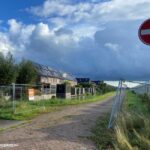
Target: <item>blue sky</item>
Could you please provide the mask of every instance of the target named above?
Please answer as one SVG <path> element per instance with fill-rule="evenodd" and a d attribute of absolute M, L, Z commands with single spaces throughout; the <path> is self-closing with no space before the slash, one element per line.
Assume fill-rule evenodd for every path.
<path fill-rule="evenodd" d="M 77 76 L 86 77 L 90 77 L 94 79 L 117 80 L 123 78 L 129 80 L 148 80 L 150 76 L 149 60 L 150 56 L 150 47 L 141 43 L 138 37 L 138 29 L 140 25 L 144 20 L 149 18 L 150 6 L 150 0 L 128 0 L 124 1 L 120 0 L 55 0 L 12 0 L 14 1 L 2 0 L 0 7 L 0 51 L 5 54 L 9 51 L 14 55 L 17 60 L 21 60 L 23 58 L 29 59 L 55 68 L 69 72 Z"/>
<path fill-rule="evenodd" d="M 21 10 L 27 7 L 31 7 L 29 6 L 34 5 L 38 3 L 38 1 L 41 1 L 39 0 L 14 0 L 13 1 L 7 0 L 3 0 L 2 2 L 1 0 L 0 11 L 1 11 L 0 16 L 1 20 L 7 21 L 9 19 L 14 18 L 25 21 L 26 18 L 28 18 L 26 14 L 27 13 L 25 13 L 22 11 Z"/>

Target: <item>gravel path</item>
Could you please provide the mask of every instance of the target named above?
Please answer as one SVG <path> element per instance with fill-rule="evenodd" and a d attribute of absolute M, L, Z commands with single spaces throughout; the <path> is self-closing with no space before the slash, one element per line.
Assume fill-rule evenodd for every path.
<path fill-rule="evenodd" d="M 70 106 L 64 107 L 60 110 L 55 112 L 53 112 L 46 114 L 41 115 L 32 120 L 33 121 L 23 126 L 21 126 L 15 129 L 11 129 L 4 132 L 0 133 L 0 150 L 2 149 L 7 150 L 63 150 L 96 150 L 96 148 L 93 142 L 86 138 L 86 137 L 91 135 L 91 127 L 93 127 L 97 118 L 102 115 L 109 111 L 110 111 L 112 103 L 112 97 L 105 101 L 75 106 Z M 2 144 L 17 144 L 15 145 L 5 145 L 6 146 L 4 149 L 4 145 L 1 145 Z"/>

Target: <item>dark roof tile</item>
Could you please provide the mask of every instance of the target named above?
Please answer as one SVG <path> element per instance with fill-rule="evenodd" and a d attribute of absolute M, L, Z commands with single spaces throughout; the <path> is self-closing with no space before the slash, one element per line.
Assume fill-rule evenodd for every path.
<path fill-rule="evenodd" d="M 50 66 L 46 66 L 33 62 L 32 62 L 36 69 L 39 75 L 49 77 L 57 78 L 67 80 L 76 81 L 75 77 L 72 75 L 62 71 L 55 70 L 49 67 Z M 62 75 L 65 74 L 65 77 Z"/>

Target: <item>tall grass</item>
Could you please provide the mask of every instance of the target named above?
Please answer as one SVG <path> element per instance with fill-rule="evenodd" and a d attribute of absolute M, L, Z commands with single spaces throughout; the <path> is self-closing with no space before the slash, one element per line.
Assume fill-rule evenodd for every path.
<path fill-rule="evenodd" d="M 126 99 L 124 104 L 123 111 L 119 114 L 114 130 L 109 130 L 108 127 L 109 116 L 104 117 L 97 120 L 96 125 L 92 130 L 93 134 L 92 138 L 96 144 L 99 150 L 150 150 L 150 98 L 147 94 L 141 95 L 137 95 L 131 92 L 127 92 L 126 95 Z"/>
<path fill-rule="evenodd" d="M 118 118 L 116 127 L 115 128 L 116 143 L 114 144 L 116 150 L 150 150 L 150 119 L 149 102 L 150 98 L 146 95 L 142 95 L 138 96 L 132 93 L 127 92 L 126 106 L 123 111 Z"/>
<path fill-rule="evenodd" d="M 91 96 L 90 95 L 84 99 L 68 99 L 70 100 L 62 99 L 55 99 L 36 101 L 15 101 L 15 111 L 16 112 L 12 113 L 13 109 L 12 105 L 12 101 L 8 101 L 4 100 L 0 101 L 0 119 L 8 119 L 19 120 L 23 120 L 32 118 L 37 115 L 43 113 L 50 112 L 61 108 L 61 106 L 74 105 L 76 105 L 86 103 L 94 102 L 98 101 L 103 100 L 114 95 L 114 92 L 110 92 L 103 95 Z"/>

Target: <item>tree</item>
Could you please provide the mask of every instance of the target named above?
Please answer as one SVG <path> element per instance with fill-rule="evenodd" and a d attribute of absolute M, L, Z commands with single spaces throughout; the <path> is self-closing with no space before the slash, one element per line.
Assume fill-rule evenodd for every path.
<path fill-rule="evenodd" d="M 18 72 L 17 83 L 24 84 L 32 84 L 36 83 L 38 75 L 37 76 L 37 72 L 31 61 L 27 60 L 21 60 L 23 61 L 19 64 L 18 68 Z"/>
<path fill-rule="evenodd" d="M 0 84 L 10 84 L 14 82 L 15 82 L 16 78 L 16 73 L 17 75 L 16 68 L 15 62 L 11 53 L 10 52 L 5 55 L 7 56 L 4 56 L 4 54 L 0 52 Z"/>
<path fill-rule="evenodd" d="M 97 91 L 99 94 L 103 94 L 107 92 L 110 92 L 116 90 L 116 88 L 110 85 L 108 85 L 105 83 L 103 82 L 105 81 L 100 81 L 100 82 L 97 86 Z"/>
<path fill-rule="evenodd" d="M 83 82 L 85 83 L 81 83 L 76 86 L 79 87 L 88 88 L 93 87 L 93 84 L 90 82 Z"/>

